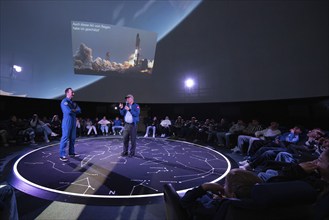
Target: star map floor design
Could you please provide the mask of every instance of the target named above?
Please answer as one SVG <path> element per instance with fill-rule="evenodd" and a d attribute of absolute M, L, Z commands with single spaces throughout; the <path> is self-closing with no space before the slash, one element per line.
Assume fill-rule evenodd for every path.
<path fill-rule="evenodd" d="M 231 168 L 229 160 L 222 154 L 210 148 L 186 142 L 155 138 L 138 138 L 135 157 L 122 157 L 122 138 L 113 136 L 81 139 L 76 141 L 76 152 L 81 155 L 66 162 L 59 161 L 59 143 L 53 144 L 39 148 L 27 153 L 19 158 L 14 165 L 11 181 L 13 186 L 20 190 L 32 195 L 51 200 L 76 202 L 81 203 L 103 203 L 112 205 L 149 203 L 154 199 L 161 199 L 163 184 L 172 183 L 178 192 L 183 192 L 205 182 L 216 182 L 224 178 Z"/>

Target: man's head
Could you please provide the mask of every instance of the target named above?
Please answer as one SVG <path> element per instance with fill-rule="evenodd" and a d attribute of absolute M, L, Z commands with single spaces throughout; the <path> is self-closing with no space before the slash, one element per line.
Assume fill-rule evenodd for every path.
<path fill-rule="evenodd" d="M 254 185 L 258 183 L 261 183 L 262 181 L 259 177 L 252 172 L 250 171 L 239 169 L 232 169 L 227 175 L 225 179 L 225 183 L 224 188 L 225 194 L 227 197 L 244 198 L 250 198 L 251 196 L 251 192 Z"/>
<path fill-rule="evenodd" d="M 256 126 L 260 124 L 259 123 L 258 119 L 252 119 L 251 124 Z"/>
<path fill-rule="evenodd" d="M 65 94 L 67 98 L 72 99 L 74 96 L 74 90 L 73 92 L 72 88 L 68 88 L 66 89 L 65 90 Z"/>
<path fill-rule="evenodd" d="M 324 136 L 326 134 L 321 130 L 323 129 L 317 128 L 310 130 L 307 134 L 307 135 L 309 138 L 318 139 Z"/>
<path fill-rule="evenodd" d="M 295 134 L 301 134 L 302 132 L 301 127 L 299 126 L 294 126 L 290 131 L 294 133 Z"/>
<path fill-rule="evenodd" d="M 134 99 L 133 95 L 129 94 L 125 97 L 127 103 L 128 102 L 130 104 L 132 104 L 134 101 Z"/>
<path fill-rule="evenodd" d="M 273 131 L 274 130 L 278 129 L 279 125 L 279 123 L 274 121 L 270 123 L 270 127 Z"/>

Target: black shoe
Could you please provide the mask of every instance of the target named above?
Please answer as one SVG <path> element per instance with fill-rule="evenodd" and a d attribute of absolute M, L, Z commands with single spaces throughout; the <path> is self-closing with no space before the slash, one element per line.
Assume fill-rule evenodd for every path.
<path fill-rule="evenodd" d="M 129 157 L 134 157 L 135 153 L 131 153 L 130 152 Z"/>
<path fill-rule="evenodd" d="M 123 152 L 122 151 L 121 156 L 128 156 L 128 153 L 127 152 Z"/>
<path fill-rule="evenodd" d="M 79 157 L 80 155 L 75 153 L 73 154 L 69 154 L 70 157 Z"/>
<path fill-rule="evenodd" d="M 64 156 L 59 158 L 61 159 L 59 160 L 64 161 L 68 161 L 68 158 Z"/>

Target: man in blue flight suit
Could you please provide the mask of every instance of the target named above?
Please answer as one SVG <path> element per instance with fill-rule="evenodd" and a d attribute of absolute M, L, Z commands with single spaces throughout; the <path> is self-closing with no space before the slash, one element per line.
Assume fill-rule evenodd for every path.
<path fill-rule="evenodd" d="M 71 157 L 75 157 L 79 156 L 79 155 L 75 153 L 74 144 L 75 144 L 76 134 L 76 115 L 82 112 L 80 108 L 76 103 L 72 101 L 73 95 L 74 97 L 74 92 L 71 88 L 67 88 L 65 91 L 66 97 L 61 102 L 61 108 L 63 113 L 62 128 L 62 137 L 60 143 L 60 160 L 63 161 L 67 161 L 68 159 L 66 155 L 65 149 L 68 141 L 69 141 L 69 156 Z"/>
<path fill-rule="evenodd" d="M 137 123 L 139 122 L 140 108 L 138 104 L 134 103 L 134 97 L 130 94 L 125 97 L 126 101 L 126 105 L 124 107 L 122 103 L 119 104 L 120 112 L 121 115 L 124 116 L 124 122 L 125 120 L 123 135 L 123 151 L 120 155 L 125 156 L 133 157 L 135 154 L 136 145 L 137 127 Z M 129 136 L 131 141 L 131 146 L 130 151 L 128 156 L 128 152 Z"/>

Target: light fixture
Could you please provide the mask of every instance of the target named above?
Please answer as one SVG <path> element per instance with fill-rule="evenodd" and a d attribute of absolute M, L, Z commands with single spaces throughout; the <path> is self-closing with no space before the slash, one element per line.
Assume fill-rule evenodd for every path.
<path fill-rule="evenodd" d="M 17 65 L 13 65 L 13 69 L 17 72 L 21 72 L 22 71 L 22 67 Z"/>
<path fill-rule="evenodd" d="M 193 87 L 195 83 L 193 79 L 189 78 L 190 79 L 185 80 L 185 86 L 188 88 L 192 88 Z"/>

